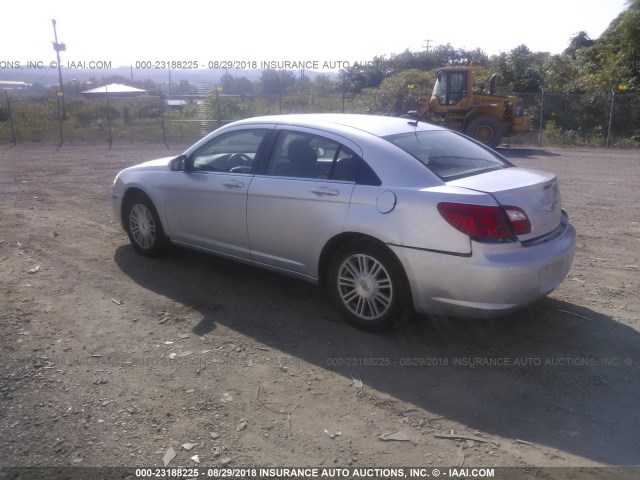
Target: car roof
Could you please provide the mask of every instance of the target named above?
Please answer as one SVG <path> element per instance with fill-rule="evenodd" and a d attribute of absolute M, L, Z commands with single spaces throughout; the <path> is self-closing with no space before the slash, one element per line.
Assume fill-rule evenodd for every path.
<path fill-rule="evenodd" d="M 413 119 L 376 115 L 331 113 L 329 114 L 292 114 L 255 117 L 238 121 L 228 125 L 233 126 L 251 123 L 267 123 L 325 129 L 337 132 L 344 132 L 350 130 L 359 130 L 380 137 L 408 132 L 430 130 L 442 130 L 442 128 L 425 122 L 419 122 L 417 126 L 410 125 Z"/>

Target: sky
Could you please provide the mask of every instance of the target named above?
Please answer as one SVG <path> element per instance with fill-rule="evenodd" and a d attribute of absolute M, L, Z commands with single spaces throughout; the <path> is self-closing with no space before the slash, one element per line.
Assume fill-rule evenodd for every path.
<path fill-rule="evenodd" d="M 57 20 L 58 40 L 66 44 L 68 50 L 62 53 L 62 62 L 108 62 L 113 67 L 134 65 L 138 62 L 186 62 L 206 68 L 216 62 L 230 62 L 234 65 L 250 62 L 279 61 L 307 62 L 308 68 L 328 69 L 369 60 L 375 56 L 412 51 L 449 43 L 455 48 L 482 49 L 489 55 L 508 51 L 523 43 L 534 51 L 563 52 L 573 34 L 583 30 L 596 39 L 625 7 L 625 0 L 539 0 L 524 2 L 516 0 L 458 1 L 409 0 L 389 2 L 373 2 L 338 0 L 306 1 L 272 0 L 268 1 L 250 0 L 204 1 L 186 0 L 166 2 L 108 0 L 104 2 L 84 2 L 32 0 L 5 2 L 0 9 L 0 80 L 3 69 L 14 68 L 18 60 L 23 68 L 27 61 L 49 63 L 54 60 L 52 18 Z"/>

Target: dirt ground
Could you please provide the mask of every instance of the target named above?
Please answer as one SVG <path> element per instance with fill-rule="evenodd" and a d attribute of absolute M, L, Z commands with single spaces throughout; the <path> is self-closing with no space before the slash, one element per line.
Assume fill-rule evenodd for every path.
<path fill-rule="evenodd" d="M 183 149 L 144 145 L 85 146 L 0 146 L 0 432 L 0 466 L 162 466 L 165 453 L 172 447 L 177 455 L 168 465 L 199 466 L 410 466 L 521 467 L 640 465 L 640 171 L 640 151 L 535 149 L 501 150 L 517 165 L 556 172 L 560 180 L 564 204 L 578 233 L 577 255 L 568 277 L 554 293 L 526 309 L 499 320 L 485 321 L 419 317 L 386 335 L 365 334 L 341 322 L 321 289 L 295 280 L 179 248 L 163 259 L 149 259 L 136 255 L 111 212 L 110 187 L 118 170 L 143 160 L 179 153 Z M 382 441 L 379 435 L 397 431 L 399 440 Z M 437 437 L 453 433 L 466 439 Z"/>

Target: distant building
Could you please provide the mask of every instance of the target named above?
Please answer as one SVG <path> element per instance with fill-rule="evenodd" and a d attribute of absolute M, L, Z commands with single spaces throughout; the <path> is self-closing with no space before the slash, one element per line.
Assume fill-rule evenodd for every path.
<path fill-rule="evenodd" d="M 187 105 L 187 101 L 179 99 L 177 100 L 167 100 L 166 103 L 169 108 L 173 110 L 183 110 L 186 105 Z"/>
<path fill-rule="evenodd" d="M 114 83 L 88 90 L 82 92 L 83 95 L 89 98 L 105 98 L 108 96 L 111 98 L 133 97 L 138 96 L 146 92 L 146 90 L 136 88 L 121 84 Z"/>

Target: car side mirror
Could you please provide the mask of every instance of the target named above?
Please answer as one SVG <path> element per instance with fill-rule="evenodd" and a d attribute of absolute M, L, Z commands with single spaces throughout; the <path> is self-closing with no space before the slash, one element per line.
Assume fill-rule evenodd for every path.
<path fill-rule="evenodd" d="M 170 161 L 169 166 L 170 170 L 173 171 L 178 171 L 185 170 L 186 156 L 187 155 L 182 154 L 175 158 Z"/>

